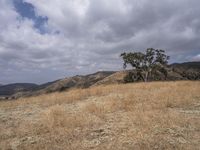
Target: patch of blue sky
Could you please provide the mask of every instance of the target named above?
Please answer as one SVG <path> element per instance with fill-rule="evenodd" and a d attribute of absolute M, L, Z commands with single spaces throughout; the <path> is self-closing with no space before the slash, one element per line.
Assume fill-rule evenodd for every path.
<path fill-rule="evenodd" d="M 24 18 L 31 19 L 34 23 L 34 28 L 35 28 L 42 34 L 44 34 L 48 32 L 47 28 L 45 27 L 45 23 L 46 25 L 48 21 L 48 17 L 39 16 L 35 13 L 35 9 L 33 5 L 29 3 L 25 2 L 22 0 L 13 0 L 13 2 L 15 9 L 19 14 L 22 18 L 23 20 Z"/>

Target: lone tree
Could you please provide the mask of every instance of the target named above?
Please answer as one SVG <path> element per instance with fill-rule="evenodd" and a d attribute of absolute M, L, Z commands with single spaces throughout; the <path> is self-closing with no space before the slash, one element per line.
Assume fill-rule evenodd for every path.
<path fill-rule="evenodd" d="M 124 63 L 124 69 L 126 68 L 128 64 L 130 65 L 136 70 L 137 74 L 138 77 L 142 78 L 143 81 L 146 82 L 150 79 L 149 78 L 153 72 L 158 71 L 162 72 L 165 76 L 166 78 L 167 74 L 166 67 L 168 63 L 169 58 L 170 57 L 166 55 L 164 50 L 149 48 L 146 51 L 146 53 L 136 52 L 131 52 L 127 53 L 125 52 L 120 55 L 123 59 Z"/>

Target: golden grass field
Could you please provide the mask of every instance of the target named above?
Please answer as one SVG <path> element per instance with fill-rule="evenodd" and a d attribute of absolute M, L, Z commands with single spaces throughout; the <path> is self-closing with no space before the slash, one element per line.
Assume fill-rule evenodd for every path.
<path fill-rule="evenodd" d="M 75 89 L 67 92 L 55 93 L 10 101 L 0 101 L 0 150 L 78 150 L 86 150 L 90 149 L 99 150 L 145 150 L 149 149 L 162 150 L 166 149 L 195 150 L 200 150 L 200 82 L 184 81 L 178 81 L 176 82 L 158 82 L 144 83 L 124 84 L 101 86 L 94 87 L 87 89 Z"/>

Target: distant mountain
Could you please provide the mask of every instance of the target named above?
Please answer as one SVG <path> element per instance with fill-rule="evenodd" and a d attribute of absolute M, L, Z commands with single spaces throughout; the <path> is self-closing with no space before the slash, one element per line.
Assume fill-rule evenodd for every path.
<path fill-rule="evenodd" d="M 0 86 L 0 96 L 8 96 L 18 98 L 18 97 L 27 96 L 32 96 L 36 95 L 49 93 L 54 92 L 59 92 L 68 90 L 74 88 L 87 88 L 93 86 L 101 85 L 112 84 L 124 83 L 124 77 L 128 75 L 131 71 L 132 70 L 126 70 L 122 71 L 107 71 L 97 72 L 93 74 L 85 75 L 79 75 L 58 80 L 40 85 L 33 84 L 27 83 L 22 83 L 12 84 Z M 166 79 L 161 73 L 154 74 L 151 80 L 153 81 L 156 80 L 200 80 L 200 62 L 186 62 L 184 63 L 178 63 L 172 64 L 167 67 L 167 68 L 168 75 Z"/>
<path fill-rule="evenodd" d="M 97 82 L 102 80 L 107 77 L 111 75 L 116 72 L 110 71 L 103 71 L 101 72 L 97 72 L 93 74 L 85 75 L 86 76 L 78 75 L 76 76 L 63 79 L 60 80 L 51 84 L 44 89 L 41 90 L 45 92 L 46 93 L 58 91 L 61 91 L 66 90 L 72 88 L 87 88 L 91 86 Z"/>
<path fill-rule="evenodd" d="M 58 91 L 63 91 L 74 88 L 87 88 L 91 86 L 97 82 L 104 79 L 105 78 L 111 75 L 116 72 L 110 71 L 103 71 L 101 72 L 96 72 L 96 73 L 83 76 L 84 75 L 79 75 L 72 77 L 66 78 L 59 80 L 51 82 L 41 85 L 40 85 L 33 91 L 29 92 L 21 93 L 17 95 L 14 95 L 17 97 L 21 95 L 22 94 L 28 96 L 36 95 L 41 94 L 50 93 Z"/>
<path fill-rule="evenodd" d="M 0 86 L 0 96 L 9 96 L 14 94 L 18 92 L 32 91 L 33 90 L 37 88 L 38 86 L 38 85 L 30 83 L 14 83 L 16 84 L 12 84 L 4 85 Z"/>

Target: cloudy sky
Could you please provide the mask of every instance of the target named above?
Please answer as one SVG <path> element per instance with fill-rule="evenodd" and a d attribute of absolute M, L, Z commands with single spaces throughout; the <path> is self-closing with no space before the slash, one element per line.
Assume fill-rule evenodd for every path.
<path fill-rule="evenodd" d="M 0 83 L 25 82 L 43 83 L 67 76 L 90 73 L 101 70 L 118 70 L 122 69 L 122 61 L 119 57 L 121 52 L 135 50 L 142 51 L 149 47 L 161 49 L 165 49 L 171 57 L 170 62 L 199 61 L 200 57 L 200 0 L 0 0 Z"/>

